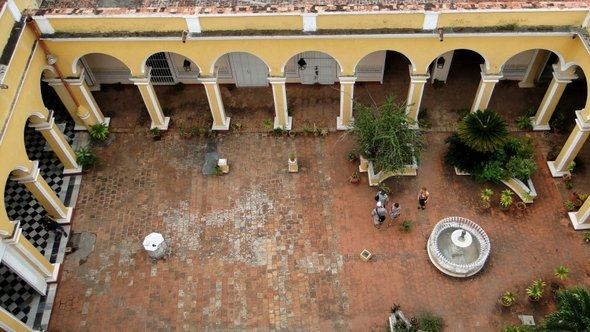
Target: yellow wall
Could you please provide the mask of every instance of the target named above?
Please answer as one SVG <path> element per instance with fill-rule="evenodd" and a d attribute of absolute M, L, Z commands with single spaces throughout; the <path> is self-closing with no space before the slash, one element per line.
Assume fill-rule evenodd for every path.
<path fill-rule="evenodd" d="M 50 23 L 57 33 L 93 33 L 116 32 L 165 32 L 176 31 L 180 32 L 187 29 L 185 19 L 177 16 L 163 17 L 137 17 L 131 16 L 109 17 L 102 16 L 82 17 L 50 17 Z"/>
<path fill-rule="evenodd" d="M 424 13 L 359 13 L 351 14 L 341 13 L 339 14 L 322 14 L 317 17 L 317 24 L 318 30 L 343 29 L 398 29 L 402 28 L 415 29 L 421 29 L 423 25 Z"/>
<path fill-rule="evenodd" d="M 228 16 L 202 16 L 199 18 L 202 31 L 225 31 L 254 30 L 296 30 L 300 31 L 303 29 L 302 18 L 300 15 L 275 15 L 271 16 L 261 15 L 252 15 L 250 16 L 231 16 L 228 20 Z"/>
<path fill-rule="evenodd" d="M 512 11 L 490 12 L 482 11 L 448 12 L 444 12 L 440 14 L 438 22 L 438 27 L 493 27 L 511 24 L 516 24 L 520 26 L 580 26 L 587 14 L 588 10 L 554 11 L 539 10 L 537 11 Z"/>
<path fill-rule="evenodd" d="M 5 10 L 3 15 L 0 18 L 0 46 L 2 49 L 5 47 L 11 32 L 12 28 L 15 23 L 14 19 L 10 12 L 7 10 Z"/>

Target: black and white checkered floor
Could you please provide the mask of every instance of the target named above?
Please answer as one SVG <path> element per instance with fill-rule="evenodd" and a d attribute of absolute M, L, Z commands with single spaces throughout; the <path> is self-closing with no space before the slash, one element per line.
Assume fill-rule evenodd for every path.
<path fill-rule="evenodd" d="M 6 209 L 10 220 L 19 221 L 24 236 L 52 263 L 58 262 L 58 252 L 61 244 L 68 240 L 59 233 L 49 232 L 40 223 L 41 218 L 46 214 L 43 208 L 24 185 L 12 180 L 7 180 L 4 196 Z M 0 306 L 30 327 L 37 329 L 40 327 L 46 296 L 41 296 L 15 273 L 6 266 L 0 263 Z M 28 127 L 25 130 L 25 144 L 29 160 L 39 161 L 40 175 L 59 196 L 66 206 L 70 205 L 71 194 L 69 190 L 75 182 L 79 181 L 78 176 L 63 176 L 63 166 L 57 157 L 47 144 L 40 132 Z M 71 144 L 74 138 L 74 124 L 66 112 L 55 112 L 55 121 Z"/>

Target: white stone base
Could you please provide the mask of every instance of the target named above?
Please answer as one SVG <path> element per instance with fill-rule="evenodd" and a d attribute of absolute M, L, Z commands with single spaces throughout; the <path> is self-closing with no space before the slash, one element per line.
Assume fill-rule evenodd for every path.
<path fill-rule="evenodd" d="M 153 121 L 152 122 L 150 128 L 151 129 L 157 128 L 161 130 L 167 130 L 169 126 L 170 121 L 170 117 L 165 117 L 164 120 L 164 124 L 159 126 L 155 125 Z"/>
<path fill-rule="evenodd" d="M 522 82 L 522 81 L 518 83 L 519 88 L 531 88 L 535 87 L 535 84 L 532 82 Z"/>
<path fill-rule="evenodd" d="M 568 215 L 573 226 L 575 230 L 585 230 L 590 229 L 590 223 L 580 223 L 580 222 L 577 218 L 577 213 L 575 212 L 569 212 Z"/>
<path fill-rule="evenodd" d="M 535 131 L 550 131 L 551 129 L 552 128 L 548 125 L 537 125 L 533 124 L 532 130 Z"/>
<path fill-rule="evenodd" d="M 219 159 L 218 161 L 218 165 L 221 169 L 222 173 L 226 174 L 229 173 L 229 166 L 227 160 L 228 159 Z"/>
<path fill-rule="evenodd" d="M 351 125 L 354 120 L 354 118 L 351 118 L 349 124 L 345 125 L 344 123 L 343 125 L 342 119 L 339 115 L 337 118 L 337 130 L 349 130 L 351 127 Z"/>
<path fill-rule="evenodd" d="M 65 169 L 64 167 L 63 174 L 64 175 L 73 175 L 82 173 L 82 166 L 79 166 L 79 167 L 71 169 Z"/>
<path fill-rule="evenodd" d="M 74 129 L 74 131 L 88 131 L 87 127 L 85 125 L 81 124 L 75 124 Z"/>
<path fill-rule="evenodd" d="M 552 177 L 556 178 L 563 177 L 563 175 L 570 175 L 572 174 L 568 171 L 558 171 L 555 166 L 555 162 L 553 161 L 548 161 L 547 164 L 550 171 L 552 175 Z"/>
<path fill-rule="evenodd" d="M 62 225 L 67 225 L 71 223 L 72 216 L 74 208 L 72 207 L 66 207 L 66 212 L 67 210 L 66 216 L 65 218 L 57 219 L 56 222 Z"/>
<path fill-rule="evenodd" d="M 229 130 L 230 124 L 230 117 L 226 117 L 223 125 L 217 125 L 213 124 L 211 129 L 220 131 Z"/>
<path fill-rule="evenodd" d="M 294 173 L 298 172 L 298 165 L 297 158 L 294 160 L 288 160 L 288 170 L 290 173 Z"/>
<path fill-rule="evenodd" d="M 287 124 L 283 126 L 284 125 L 280 125 L 278 117 L 275 116 L 273 125 L 273 129 L 291 130 L 292 128 L 292 117 L 287 117 Z"/>
<path fill-rule="evenodd" d="M 456 175 L 463 176 L 467 176 L 472 175 L 468 172 L 464 172 L 460 170 L 456 167 L 454 167 L 454 168 Z"/>
<path fill-rule="evenodd" d="M 52 272 L 52 275 L 46 278 L 46 282 L 49 283 L 55 283 L 58 281 L 58 277 L 60 272 L 61 264 L 59 263 L 55 263 L 53 264 L 54 268 Z"/>

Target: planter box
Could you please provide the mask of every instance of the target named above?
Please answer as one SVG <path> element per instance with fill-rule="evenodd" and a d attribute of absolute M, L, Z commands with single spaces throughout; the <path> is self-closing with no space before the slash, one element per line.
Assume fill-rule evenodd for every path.
<path fill-rule="evenodd" d="M 416 160 L 414 160 L 413 164 L 407 165 L 401 170 L 397 172 L 380 172 L 375 174 L 374 169 L 372 162 L 368 161 L 368 168 L 367 173 L 368 171 L 369 185 L 372 186 L 377 186 L 383 181 L 388 178 L 392 176 L 416 176 L 418 167 Z"/>
<path fill-rule="evenodd" d="M 531 179 L 529 178 L 526 184 L 520 180 L 515 178 L 513 178 L 506 180 L 501 181 L 515 192 L 521 199 L 524 202 L 528 204 L 533 203 L 533 201 L 537 196 L 537 194 Z M 526 200 L 525 199 L 527 192 L 530 196 L 530 199 Z"/>

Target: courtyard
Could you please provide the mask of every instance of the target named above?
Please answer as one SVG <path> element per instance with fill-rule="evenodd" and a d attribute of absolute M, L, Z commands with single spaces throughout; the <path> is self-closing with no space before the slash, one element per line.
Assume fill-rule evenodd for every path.
<path fill-rule="evenodd" d="M 408 317 L 427 311 L 444 318 L 444 331 L 498 331 L 505 325 L 518 323 L 518 314 L 532 314 L 537 322 L 555 309 L 554 296 L 548 291 L 538 304 L 527 301 L 524 288 L 537 277 L 552 283 L 554 268 L 565 264 L 571 271 L 565 285 L 590 285 L 589 249 L 580 232 L 574 231 L 562 205 L 572 191 L 590 192 L 586 167 L 580 167 L 574 175 L 574 188 L 567 191 L 561 179 L 552 179 L 545 163 L 548 150 L 565 140 L 569 133 L 517 132 L 534 138 L 538 170 L 532 177 L 539 197 L 525 210 L 500 211 L 497 202 L 503 185 L 482 185 L 465 176 L 458 176 L 442 161 L 446 148 L 444 141 L 457 126 L 461 108 L 469 106 L 473 95 L 465 90 L 465 79 L 477 84 L 477 71 L 457 71 L 460 76 L 438 91 L 427 85 L 424 95 L 422 119 L 429 124 L 425 137 L 426 148 L 416 177 L 391 178 L 385 181 L 392 191 L 390 200 L 402 204 L 401 220 L 411 220 L 414 226 L 408 233 L 400 230 L 398 221 L 390 227 L 373 228 L 370 214 L 377 188 L 369 187 L 364 173 L 358 186 L 346 181 L 358 165 L 347 160 L 347 155 L 354 147 L 352 139 L 335 130 L 339 96 L 337 86 L 288 86 L 287 91 L 292 97 L 294 129 L 301 132 L 303 123 L 331 129 L 327 137 L 299 133 L 295 138 L 273 135 L 262 124 L 274 115 L 269 89 L 244 88 L 223 90 L 228 116 L 241 127 L 210 137 L 181 135 L 186 128 L 208 126 L 206 100 L 201 86 L 155 87 L 162 105 L 168 108 L 173 122 L 161 141 L 152 141 L 147 132 L 148 119 L 140 113 L 141 99 L 134 86 L 107 87 L 94 95 L 106 115 L 111 117 L 112 142 L 107 146 L 94 148 L 102 162 L 84 173 L 72 225 L 73 234 L 90 234 L 97 239 L 88 256 L 66 255 L 50 324 L 51 331 L 142 330 L 222 331 L 235 330 L 383 331 L 392 304 L 399 304 Z M 477 222 L 490 237 L 492 250 L 486 266 L 472 278 L 458 279 L 441 274 L 429 261 L 425 244 L 435 223 L 446 216 L 462 216 Z M 542 99 L 545 88 L 518 89 L 515 82 L 500 82 L 489 106 L 503 114 L 516 132 L 513 120 Z M 362 103 L 379 103 L 392 91 L 403 97 L 408 82 L 358 85 L 355 95 Z M 150 232 L 162 233 L 173 252 L 164 260 L 151 261 L 141 243 Z M 229 161 L 230 174 L 220 176 L 202 174 L 206 153 L 215 152 Z M 482 212 L 479 207 L 479 191 L 485 187 L 493 188 L 492 209 Z M 518 303 L 510 309 L 502 308 L 497 298 L 508 289 L 518 295 Z M 427 210 L 417 210 L 417 192 L 425 185 L 432 194 Z M 300 163 L 299 173 L 287 173 L 288 153 L 296 152 Z M 573 86 L 562 99 L 566 106 L 584 97 Z M 358 254 L 365 248 L 375 255 L 368 263 L 361 260 Z M 584 161 L 589 154 L 585 146 L 579 157 Z"/>
<path fill-rule="evenodd" d="M 560 179 L 552 179 L 546 167 L 543 153 L 538 153 L 539 170 L 533 178 L 539 198 L 524 211 L 501 212 L 495 203 L 490 212 L 482 213 L 478 207 L 478 193 L 483 186 L 458 175 L 442 161 L 447 132 L 426 133 L 427 148 L 416 178 L 387 179 L 394 200 L 402 205 L 402 218 L 412 220 L 415 227 L 407 234 L 394 227 L 373 228 L 369 214 L 376 189 L 368 187 L 366 175 L 357 186 L 346 180 L 357 166 L 345 158 L 353 146 L 351 141 L 334 132 L 327 137 L 275 137 L 262 133 L 230 133 L 211 138 L 183 139 L 172 130 L 156 143 L 142 131 L 114 133 L 114 140 L 108 147 L 96 149 L 103 163 L 84 174 L 72 228 L 75 233 L 85 232 L 97 235 L 93 252 L 84 261 L 66 258 L 51 320 L 51 330 L 197 330 L 379 330 L 384 327 L 391 306 L 396 302 L 410 316 L 425 310 L 443 317 L 446 331 L 496 331 L 506 324 L 518 322 L 517 314 L 532 314 L 538 321 L 555 307 L 550 293 L 538 303 L 528 303 L 523 289 L 534 279 L 554 280 L 553 269 L 564 264 L 572 270 L 566 285 L 589 284 L 588 249 L 579 232 L 574 232 L 563 210 L 563 195 L 568 194 Z M 442 274 L 429 262 L 425 247 L 431 229 L 441 218 L 456 215 L 472 219 L 485 229 L 492 242 L 491 256 L 483 270 L 472 278 L 456 279 Z M 173 251 L 166 260 L 151 261 L 141 244 L 145 236 L 153 231 L 163 233 Z M 214 150 L 230 161 L 231 173 L 223 176 L 202 175 L 204 153 Z M 498 304 L 498 296 L 507 289 L 518 293 L 519 303 L 508 311 Z M 417 191 L 427 185 L 433 197 L 425 211 L 415 209 Z M 301 165 L 299 174 L 287 174 L 287 152 L 296 151 Z M 549 138 L 547 133 L 531 133 L 540 152 L 547 148 Z M 375 255 L 369 263 L 359 259 L 359 253 L 366 248 Z M 577 188 L 584 186 L 580 176 L 575 178 Z M 498 193 L 503 187 L 499 185 L 492 187 Z"/>

